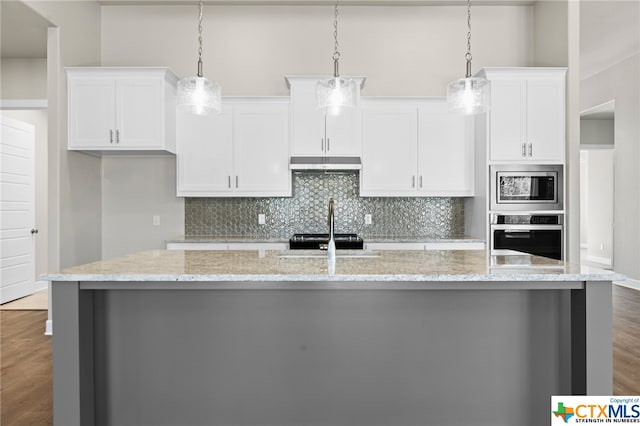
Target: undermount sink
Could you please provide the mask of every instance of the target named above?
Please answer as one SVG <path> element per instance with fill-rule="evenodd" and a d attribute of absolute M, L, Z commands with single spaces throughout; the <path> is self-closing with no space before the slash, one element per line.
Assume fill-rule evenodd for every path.
<path fill-rule="evenodd" d="M 327 258 L 327 252 L 323 250 L 292 250 L 279 253 L 279 258 Z M 381 256 L 378 252 L 359 250 L 336 250 L 336 258 L 377 258 Z"/>

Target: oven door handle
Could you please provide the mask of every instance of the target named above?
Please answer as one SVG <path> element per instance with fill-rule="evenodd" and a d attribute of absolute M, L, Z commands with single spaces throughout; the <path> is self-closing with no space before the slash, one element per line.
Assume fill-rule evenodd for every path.
<path fill-rule="evenodd" d="M 491 226 L 491 230 L 502 230 L 506 232 L 526 232 L 539 230 L 543 231 L 552 230 L 562 230 L 564 225 L 556 224 L 550 225 L 546 225 L 514 224 L 498 224 L 500 225 L 493 224 Z"/>

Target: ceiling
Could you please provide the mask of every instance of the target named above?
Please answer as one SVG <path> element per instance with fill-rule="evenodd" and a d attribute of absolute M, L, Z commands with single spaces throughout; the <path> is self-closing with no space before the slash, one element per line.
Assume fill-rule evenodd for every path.
<path fill-rule="evenodd" d="M 0 47 L 0 56 L 3 58 L 46 58 L 47 48 L 47 28 L 52 26 L 50 22 L 46 20 L 23 3 L 19 1 L 5 0 L 0 0 L 0 36 L 1 40 Z"/>

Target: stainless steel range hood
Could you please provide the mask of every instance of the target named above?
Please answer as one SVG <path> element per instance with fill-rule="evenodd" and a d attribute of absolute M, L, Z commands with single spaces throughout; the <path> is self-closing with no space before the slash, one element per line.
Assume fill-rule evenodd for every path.
<path fill-rule="evenodd" d="M 319 170 L 360 170 L 362 166 L 360 157 L 317 157 L 295 156 L 290 158 L 290 170 L 306 170 L 310 171 Z"/>

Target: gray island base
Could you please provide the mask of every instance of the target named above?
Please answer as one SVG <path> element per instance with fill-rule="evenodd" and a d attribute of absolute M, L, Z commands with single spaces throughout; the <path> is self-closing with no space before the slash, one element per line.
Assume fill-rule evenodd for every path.
<path fill-rule="evenodd" d="M 53 282 L 54 420 L 55 426 L 128 425 L 540 425 L 549 424 L 551 395 L 577 394 L 609 395 L 612 391 L 611 317 L 611 280 L 621 278 L 614 274 L 532 256 L 491 258 L 481 251 L 379 252 L 375 256 L 337 258 L 334 271 L 323 258 L 288 257 L 279 252 L 152 251 L 76 267 L 46 277 Z"/>

